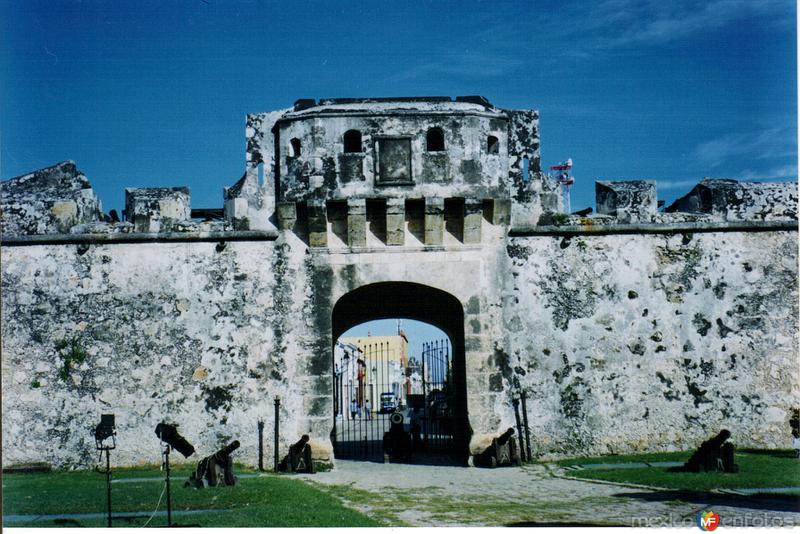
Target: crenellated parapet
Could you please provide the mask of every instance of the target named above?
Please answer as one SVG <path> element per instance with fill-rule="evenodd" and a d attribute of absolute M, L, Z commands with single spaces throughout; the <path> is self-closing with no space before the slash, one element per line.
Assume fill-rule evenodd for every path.
<path fill-rule="evenodd" d="M 298 100 L 291 108 L 247 115 L 245 173 L 236 183 L 224 189 L 222 209 L 192 210 L 187 187 L 126 189 L 126 207 L 122 216 L 104 214 L 87 178 L 69 161 L 3 182 L 3 236 L 67 234 L 203 234 L 293 231 L 312 247 L 337 248 L 464 245 L 481 244 L 489 229 L 518 231 L 569 226 L 592 228 L 747 221 L 797 221 L 797 192 L 795 183 L 752 183 L 707 178 L 663 211 L 657 196 L 657 182 L 650 180 L 596 181 L 596 213 L 564 214 L 559 183 L 541 171 L 539 111 L 501 109 L 480 96 Z"/>
<path fill-rule="evenodd" d="M 448 226 L 460 229 L 466 216 L 467 232 L 458 231 L 465 243 L 479 242 L 481 213 L 489 223 L 508 222 L 511 201 L 517 204 L 516 214 L 529 220 L 543 211 L 541 197 L 549 195 L 546 209 L 556 209 L 557 193 L 541 172 L 538 110 L 506 110 L 495 107 L 482 96 L 455 97 L 436 97 L 298 100 L 291 109 L 247 116 L 247 175 L 252 183 L 260 183 L 276 203 L 277 227 L 304 225 L 312 235 L 321 235 L 314 243 L 327 243 L 320 229 L 322 222 L 337 228 L 339 220 L 389 220 L 374 226 L 387 230 L 386 245 L 402 245 L 407 241 L 399 230 L 399 215 L 404 217 L 402 226 L 417 226 L 413 219 L 417 205 L 423 206 L 422 227 L 427 220 L 425 244 L 440 244 L 438 226 L 445 227 L 444 219 L 456 221 Z M 363 214 L 354 214 L 341 219 L 342 207 L 353 199 L 361 199 L 366 206 Z M 348 238 L 342 241 L 361 243 Z M 291 209 L 287 203 L 298 204 Z"/>
<path fill-rule="evenodd" d="M 172 188 L 129 188 L 125 190 L 125 199 L 126 203 L 125 214 L 126 219 L 134 224 L 134 232 L 145 233 L 171 232 L 178 224 L 191 219 L 190 196 L 189 187 L 174 187 Z"/>
<path fill-rule="evenodd" d="M 754 220 L 797 219 L 798 197 L 798 187 L 796 182 L 767 183 L 763 182 L 740 182 L 736 180 L 705 178 L 686 195 L 678 199 L 664 211 L 670 213 L 679 212 L 708 214 L 728 220 Z"/>

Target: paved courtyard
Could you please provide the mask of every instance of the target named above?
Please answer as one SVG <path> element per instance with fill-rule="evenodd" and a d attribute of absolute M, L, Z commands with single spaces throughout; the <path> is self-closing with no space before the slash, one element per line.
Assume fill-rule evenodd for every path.
<path fill-rule="evenodd" d="M 338 460 L 334 471 L 303 476 L 306 480 L 343 499 L 350 505 L 389 524 L 404 524 L 412 526 L 591 525 L 660 526 L 693 525 L 698 511 L 712 510 L 720 515 L 722 526 L 779 526 L 800 525 L 800 505 L 796 499 L 757 499 L 718 494 L 664 491 L 563 478 L 564 472 L 554 466 L 539 464 L 515 468 L 487 469 L 375 463 Z"/>

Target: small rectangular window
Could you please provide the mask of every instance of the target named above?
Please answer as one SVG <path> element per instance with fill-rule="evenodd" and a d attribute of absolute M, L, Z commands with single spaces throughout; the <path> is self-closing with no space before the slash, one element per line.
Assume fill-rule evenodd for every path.
<path fill-rule="evenodd" d="M 530 173 L 529 166 L 529 160 L 528 156 L 524 156 L 522 162 L 522 181 L 524 182 L 528 182 L 530 178 L 529 173 Z"/>
<path fill-rule="evenodd" d="M 411 160 L 411 138 L 380 138 L 378 141 L 378 151 L 379 183 L 412 183 Z"/>

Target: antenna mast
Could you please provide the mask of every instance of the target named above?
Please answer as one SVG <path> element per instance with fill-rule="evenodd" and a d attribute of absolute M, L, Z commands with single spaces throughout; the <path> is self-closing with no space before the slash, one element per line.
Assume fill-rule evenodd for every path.
<path fill-rule="evenodd" d="M 574 183 L 574 177 L 570 174 L 573 164 L 572 159 L 568 158 L 567 160 L 559 164 L 551 166 L 551 170 L 558 171 L 557 182 L 562 188 L 562 192 L 564 208 L 567 214 L 571 213 L 571 187 Z"/>

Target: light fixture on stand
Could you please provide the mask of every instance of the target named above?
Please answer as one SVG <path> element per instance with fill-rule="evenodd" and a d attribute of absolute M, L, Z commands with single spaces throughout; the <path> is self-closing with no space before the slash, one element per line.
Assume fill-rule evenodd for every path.
<path fill-rule="evenodd" d="M 101 414 L 101 420 L 94 430 L 95 441 L 97 450 L 100 451 L 98 462 L 99 464 L 102 460 L 103 453 L 105 452 L 106 462 L 106 467 L 105 471 L 107 486 L 107 505 L 108 519 L 107 524 L 109 528 L 112 526 L 111 503 L 111 480 L 110 451 L 116 448 L 115 434 L 115 418 L 114 414 Z"/>
<path fill-rule="evenodd" d="M 195 451 L 194 447 L 184 438 L 177 432 L 177 425 L 169 424 L 162 422 L 157 425 L 155 429 L 155 433 L 162 442 L 162 457 L 164 458 L 163 467 L 165 471 L 166 492 L 167 498 L 167 514 L 168 526 L 172 528 L 171 514 L 172 506 L 171 502 L 169 454 L 173 448 L 179 452 L 185 457 L 191 456 Z"/>

